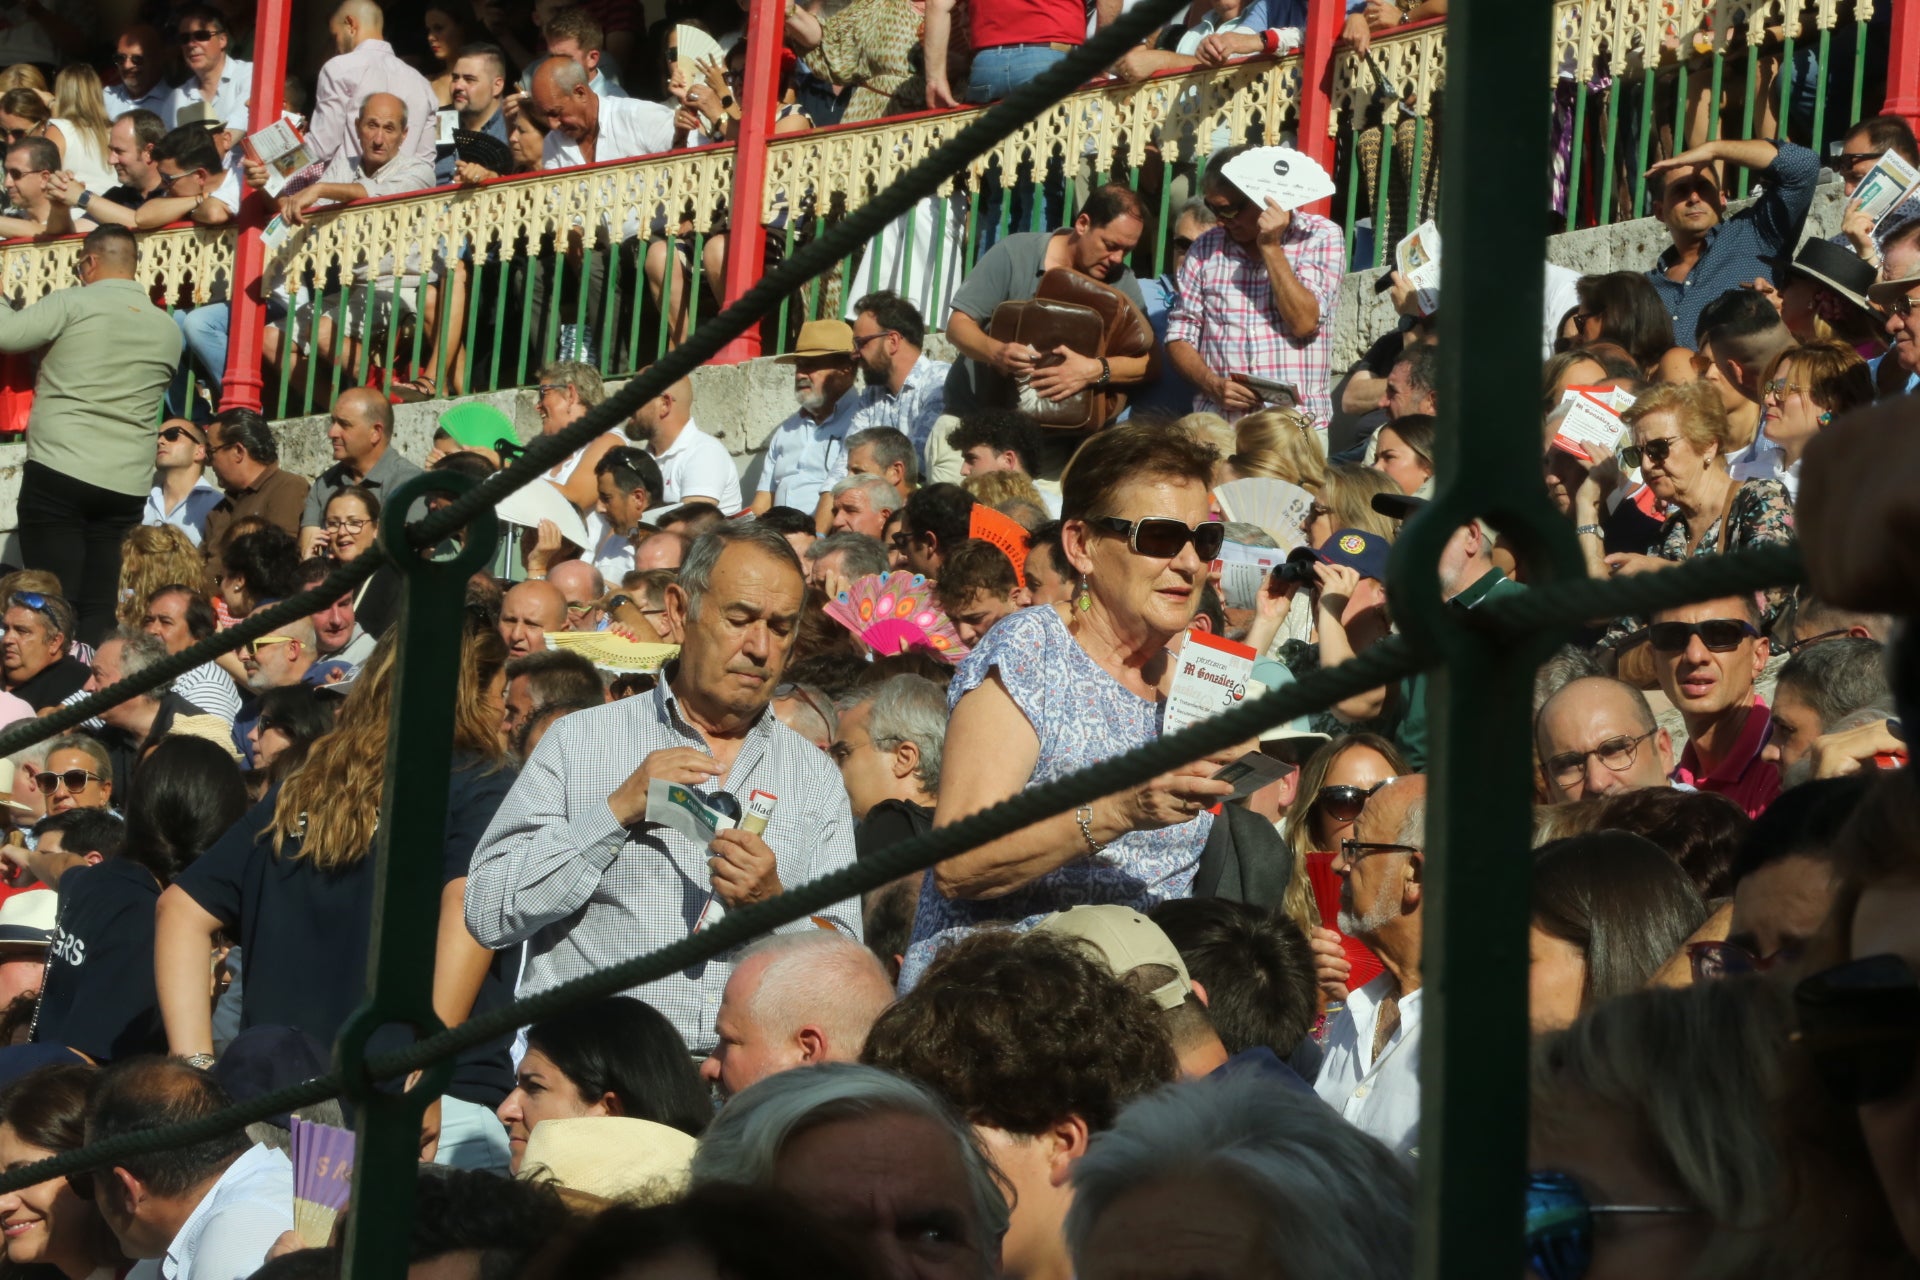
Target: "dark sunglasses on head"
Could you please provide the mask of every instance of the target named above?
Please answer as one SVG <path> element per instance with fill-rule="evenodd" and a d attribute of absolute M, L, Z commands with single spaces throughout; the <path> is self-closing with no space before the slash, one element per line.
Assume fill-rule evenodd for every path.
<path fill-rule="evenodd" d="M 1679 440 L 1678 436 L 1653 439 L 1643 443 L 1623 446 L 1620 455 L 1629 468 L 1640 468 L 1645 460 L 1657 465 L 1664 465 L 1673 447 Z"/>
<path fill-rule="evenodd" d="M 1885 1100 L 1900 1093 L 1911 1084 L 1920 1050 L 1920 981 L 1907 961 L 1898 955 L 1886 954 L 1852 960 L 1801 980 L 1794 992 L 1798 1026 L 1792 1037 L 1807 1053 L 1822 1083 L 1836 1100 L 1850 1107 Z"/>
<path fill-rule="evenodd" d="M 1225 525 L 1218 521 L 1204 521 L 1196 526 L 1190 526 L 1179 520 L 1168 517 L 1151 517 L 1131 521 L 1115 516 L 1093 518 L 1087 523 L 1127 539 L 1131 550 L 1137 554 L 1158 559 L 1174 559 L 1190 541 L 1199 559 L 1211 562 L 1218 554 L 1225 540 Z"/>
<path fill-rule="evenodd" d="M 52 794 L 62 783 L 70 793 L 77 793 L 85 788 L 89 781 L 100 781 L 102 776 L 83 769 L 75 768 L 59 772 L 43 771 L 35 774 L 34 779 L 37 787 L 44 794 Z"/>
<path fill-rule="evenodd" d="M 1328 818 L 1340 823 L 1350 823 L 1357 820 L 1368 798 L 1393 779 L 1389 778 L 1368 787 L 1348 785 L 1336 785 L 1323 788 L 1315 803 Z"/>
<path fill-rule="evenodd" d="M 1727 652 L 1737 649 L 1745 640 L 1759 636 L 1758 630 L 1748 621 L 1733 619 L 1710 619 L 1697 622 L 1661 622 L 1651 624 L 1647 629 L 1650 644 L 1654 650 L 1667 653 L 1683 652 L 1689 645 L 1692 638 L 1697 635 L 1710 652 Z"/>
<path fill-rule="evenodd" d="M 1581 1280 L 1592 1266 L 1594 1243 L 1594 1219 L 1596 1215 L 1667 1215 L 1695 1213 L 1691 1207 L 1670 1205 L 1592 1204 L 1569 1174 L 1539 1170 L 1529 1175 L 1526 1195 L 1525 1244 L 1528 1267 L 1542 1280 Z"/>
<path fill-rule="evenodd" d="M 22 591 L 13 593 L 9 598 L 9 606 L 20 606 L 36 612 L 50 615 L 49 597 L 41 593 Z"/>
<path fill-rule="evenodd" d="M 1851 636 L 1850 628 L 1839 628 L 1818 633 L 1794 640 L 1782 646 L 1788 654 L 1795 654 L 1809 647 L 1834 639 Z"/>
<path fill-rule="evenodd" d="M 159 434 L 160 439 L 168 443 L 175 443 L 184 438 L 190 440 L 199 445 L 204 445 L 206 442 L 184 427 L 175 426 L 164 429 Z"/>

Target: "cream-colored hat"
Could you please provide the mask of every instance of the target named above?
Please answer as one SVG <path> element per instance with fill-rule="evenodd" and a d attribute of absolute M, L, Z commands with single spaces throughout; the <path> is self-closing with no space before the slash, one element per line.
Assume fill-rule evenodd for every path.
<path fill-rule="evenodd" d="M 685 1191 L 697 1139 L 669 1126 L 636 1118 L 597 1116 L 541 1121 L 531 1130 L 523 1154 L 519 1177 L 628 1203 L 657 1204 L 674 1200 Z"/>
<path fill-rule="evenodd" d="M 236 761 L 240 762 L 240 756 L 233 740 L 231 723 L 218 715 L 205 714 L 201 715 L 175 715 L 165 736 L 184 736 L 200 738 L 212 742 L 226 750 Z"/>

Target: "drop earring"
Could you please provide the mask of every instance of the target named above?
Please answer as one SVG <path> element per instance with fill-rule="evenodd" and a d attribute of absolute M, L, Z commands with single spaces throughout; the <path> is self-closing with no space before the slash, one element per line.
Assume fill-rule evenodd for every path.
<path fill-rule="evenodd" d="M 1080 611 L 1085 612 L 1091 608 L 1091 598 L 1087 576 L 1083 574 L 1080 580 L 1075 600 L 1075 607 Z"/>

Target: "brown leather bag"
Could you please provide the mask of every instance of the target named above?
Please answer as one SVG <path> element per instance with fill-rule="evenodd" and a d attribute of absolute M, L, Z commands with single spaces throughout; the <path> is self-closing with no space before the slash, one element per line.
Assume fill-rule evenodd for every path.
<path fill-rule="evenodd" d="M 1061 346 L 1089 358 L 1156 356 L 1151 324 L 1122 292 L 1075 271 L 1057 267 L 1044 273 L 1032 299 L 998 305 L 990 320 L 987 333 L 997 341 L 1024 343 L 1045 354 Z M 978 369 L 982 402 L 1027 412 L 1040 426 L 1068 430 L 1093 430 L 1106 426 L 1124 410 L 1128 395 L 1123 389 L 1090 387 L 1059 402 L 1045 400 L 1025 386 L 985 365 Z M 1148 380 L 1157 375 L 1157 360 L 1150 360 Z"/>

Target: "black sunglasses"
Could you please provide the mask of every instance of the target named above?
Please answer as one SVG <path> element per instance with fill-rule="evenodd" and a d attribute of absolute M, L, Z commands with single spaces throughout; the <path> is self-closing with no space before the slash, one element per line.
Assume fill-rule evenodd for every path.
<path fill-rule="evenodd" d="M 1733 651 L 1748 639 L 1758 637 L 1759 631 L 1746 620 L 1710 619 L 1697 622 L 1663 622 L 1651 624 L 1646 630 L 1653 650 L 1665 653 L 1679 653 L 1686 649 L 1696 634 L 1709 651 L 1718 653 Z"/>
<path fill-rule="evenodd" d="M 1792 1037 L 1807 1053 L 1821 1081 L 1835 1099 L 1850 1107 L 1883 1100 L 1900 1093 L 1911 1083 L 1920 1051 L 1920 981 L 1906 960 L 1892 953 L 1856 959 L 1801 980 L 1794 992 L 1798 1026 Z"/>
<path fill-rule="evenodd" d="M 188 439 L 199 445 L 207 443 L 185 428 L 176 426 L 164 429 L 158 434 L 161 440 L 170 443 L 175 443 L 183 438 Z"/>
<path fill-rule="evenodd" d="M 1638 469 L 1646 460 L 1658 465 L 1664 465 L 1673 447 L 1679 440 L 1678 436 L 1652 439 L 1642 444 L 1625 445 L 1621 449 L 1621 456 L 1629 468 Z"/>
<path fill-rule="evenodd" d="M 183 29 L 177 33 L 177 40 L 179 44 L 200 43 L 210 41 L 222 33 L 209 29 Z"/>
<path fill-rule="evenodd" d="M 1526 1194 L 1525 1244 L 1528 1268 L 1542 1280 L 1581 1280 L 1593 1264 L 1595 1215 L 1674 1215 L 1698 1212 L 1689 1206 L 1640 1204 L 1592 1204 L 1571 1176 L 1555 1171 L 1537 1171 L 1530 1174 Z"/>
<path fill-rule="evenodd" d="M 1190 541 L 1199 559 L 1211 562 L 1218 554 L 1225 540 L 1225 525 L 1218 521 L 1204 521 L 1196 526 L 1190 526 L 1179 520 L 1168 517 L 1151 517 L 1130 521 L 1115 515 L 1090 519 L 1089 524 L 1126 538 L 1133 553 L 1157 559 L 1174 559 Z"/>
<path fill-rule="evenodd" d="M 35 784 L 43 794 L 53 794 L 59 785 L 64 784 L 69 793 L 77 793 L 84 789 L 88 782 L 102 780 L 100 775 L 84 769 L 74 768 L 57 773 L 49 771 L 38 772 L 34 776 Z"/>
<path fill-rule="evenodd" d="M 1367 800 L 1376 792 L 1394 779 L 1388 778 L 1370 787 L 1362 787 L 1351 785 L 1336 785 L 1323 788 L 1317 797 L 1316 804 L 1326 816 L 1340 823 L 1350 823 L 1357 820 Z"/>

